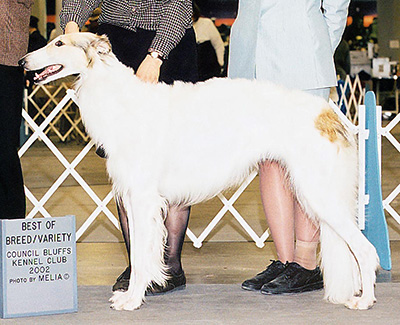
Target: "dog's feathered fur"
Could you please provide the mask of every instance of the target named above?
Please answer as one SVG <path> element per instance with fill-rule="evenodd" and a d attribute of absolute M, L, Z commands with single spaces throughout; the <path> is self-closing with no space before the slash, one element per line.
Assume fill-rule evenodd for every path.
<path fill-rule="evenodd" d="M 75 87 L 83 120 L 88 132 L 95 142 L 104 146 L 108 157 L 107 168 L 117 195 L 121 197 L 127 210 L 130 229 L 132 274 L 128 292 L 116 292 L 111 299 L 114 308 L 129 310 L 139 308 L 143 301 L 146 288 L 152 281 L 161 284 L 166 280 L 163 258 L 166 232 L 163 218 L 167 205 L 174 204 L 192 205 L 210 198 L 229 187 L 238 185 L 261 161 L 272 160 L 279 162 L 285 169 L 294 194 L 309 217 L 321 225 L 321 248 L 325 287 L 325 298 L 335 303 L 345 303 L 349 308 L 364 309 L 371 307 L 375 301 L 374 292 L 375 273 L 378 263 L 375 249 L 360 232 L 356 223 L 357 150 L 355 141 L 324 100 L 298 91 L 288 90 L 266 82 L 242 80 L 216 79 L 194 85 L 177 81 L 174 85 L 143 83 L 134 75 L 133 71 L 119 62 L 112 53 L 107 38 L 85 33 L 62 35 L 44 48 L 27 55 L 20 62 L 28 71 L 55 65 L 38 76 L 37 81 L 43 83 L 72 74 L 80 75 Z"/>

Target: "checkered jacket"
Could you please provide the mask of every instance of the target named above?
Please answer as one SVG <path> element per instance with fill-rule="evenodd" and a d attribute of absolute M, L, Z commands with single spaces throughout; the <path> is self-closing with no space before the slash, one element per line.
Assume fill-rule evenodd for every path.
<path fill-rule="evenodd" d="M 185 33 L 186 29 L 192 27 L 192 0 L 88 0 L 63 0 L 63 4 L 60 16 L 60 23 L 63 30 L 69 21 L 74 21 L 81 27 L 85 24 L 94 9 L 101 5 L 102 12 L 99 18 L 99 23 L 105 23 L 114 25 L 128 29 L 133 31 L 137 28 L 156 31 L 156 35 L 149 49 L 158 51 L 166 58 L 170 52 L 179 42 Z"/>

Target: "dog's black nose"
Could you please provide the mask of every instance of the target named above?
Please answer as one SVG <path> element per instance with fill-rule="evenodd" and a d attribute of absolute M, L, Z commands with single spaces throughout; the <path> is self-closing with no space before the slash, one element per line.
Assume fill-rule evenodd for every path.
<path fill-rule="evenodd" d="M 24 67 L 26 63 L 25 59 L 23 58 L 18 61 L 18 65 L 21 67 Z"/>

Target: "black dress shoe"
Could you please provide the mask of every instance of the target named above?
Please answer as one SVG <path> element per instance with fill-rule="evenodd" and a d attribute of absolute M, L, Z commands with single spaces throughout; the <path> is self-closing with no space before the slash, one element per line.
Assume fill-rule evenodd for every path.
<path fill-rule="evenodd" d="M 289 294 L 298 293 L 322 289 L 323 287 L 323 281 L 321 272 L 319 267 L 317 267 L 313 270 L 308 270 L 299 265 L 298 263 L 293 262 L 291 263 L 286 263 L 286 267 L 284 271 L 277 277 L 273 280 L 266 284 L 262 286 L 261 293 L 266 294 Z"/>
<path fill-rule="evenodd" d="M 112 290 L 113 291 L 122 291 L 124 292 L 128 290 L 130 277 L 131 269 L 129 265 L 120 276 L 116 279 L 116 283 L 113 285 Z"/>
<path fill-rule="evenodd" d="M 148 287 L 145 294 L 148 295 L 159 295 L 174 291 L 181 290 L 185 289 L 186 285 L 186 278 L 184 273 L 182 270 L 182 273 L 176 274 L 171 274 L 165 285 L 166 286 L 160 286 L 157 284 L 152 284 L 154 285 Z"/>
<path fill-rule="evenodd" d="M 271 281 L 281 274 L 285 269 L 285 264 L 278 260 L 276 261 L 271 260 L 272 262 L 264 271 L 258 274 L 254 277 L 250 279 L 246 280 L 242 283 L 242 288 L 246 290 L 256 291 L 260 290 L 263 285 Z"/>
<path fill-rule="evenodd" d="M 101 145 L 99 145 L 96 149 L 96 151 L 95 151 L 98 156 L 102 158 L 107 158 L 107 157 L 104 147 Z"/>
<path fill-rule="evenodd" d="M 146 295 L 158 295 L 177 290 L 183 290 L 186 286 L 186 278 L 182 270 L 182 273 L 176 274 L 171 274 L 164 287 L 154 284 L 148 287 L 146 291 Z M 129 287 L 131 269 L 129 265 L 117 279 L 115 284 L 112 286 L 112 291 L 123 291 L 123 292 L 127 291 Z"/>

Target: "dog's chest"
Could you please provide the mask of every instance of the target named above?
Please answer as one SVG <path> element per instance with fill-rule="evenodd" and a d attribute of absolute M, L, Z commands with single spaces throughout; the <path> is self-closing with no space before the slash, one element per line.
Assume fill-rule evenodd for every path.
<path fill-rule="evenodd" d="M 116 128 L 116 123 L 115 118 L 118 114 L 112 101 L 98 96 L 100 94 L 94 89 L 90 89 L 82 88 L 78 93 L 78 102 L 83 122 L 90 136 L 96 140 L 105 136 L 107 137 L 107 133 L 111 130 Z"/>

